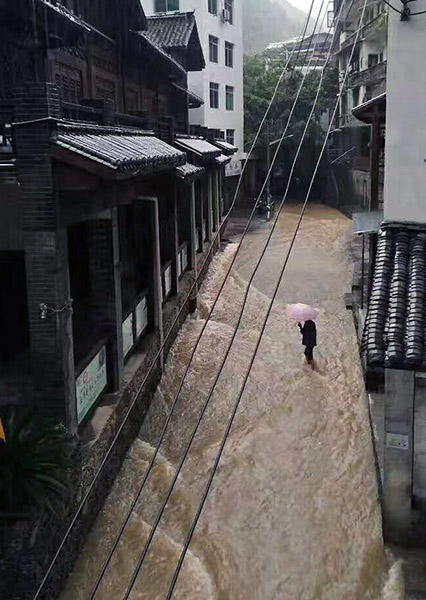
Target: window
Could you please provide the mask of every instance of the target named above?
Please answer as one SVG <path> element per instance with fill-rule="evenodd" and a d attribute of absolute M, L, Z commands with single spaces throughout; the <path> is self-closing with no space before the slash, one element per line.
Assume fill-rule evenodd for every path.
<path fill-rule="evenodd" d="M 226 142 L 232 145 L 236 144 L 235 143 L 235 130 L 233 129 L 227 129 L 226 132 Z"/>
<path fill-rule="evenodd" d="M 155 0 L 155 13 L 162 12 L 179 11 L 179 0 Z"/>
<path fill-rule="evenodd" d="M 365 97 L 364 102 L 370 101 L 372 98 L 372 86 L 366 86 L 365 91 Z"/>
<path fill-rule="evenodd" d="M 374 66 L 378 64 L 378 54 L 369 54 L 368 57 L 368 68 L 372 68 Z"/>
<path fill-rule="evenodd" d="M 233 68 L 234 64 L 234 44 L 227 42 L 225 42 L 225 66 Z"/>
<path fill-rule="evenodd" d="M 56 83 L 59 87 L 61 95 L 63 101 L 77 104 L 81 101 L 83 94 L 82 74 L 80 70 L 61 63 L 56 63 L 55 66 L 56 69 L 55 78 Z"/>
<path fill-rule="evenodd" d="M 359 87 L 352 89 L 353 101 L 353 107 L 357 107 L 359 105 L 360 89 Z"/>
<path fill-rule="evenodd" d="M 234 109 L 234 87 L 230 86 L 226 86 L 226 110 L 231 111 L 235 110 Z"/>
<path fill-rule="evenodd" d="M 229 23 L 233 24 L 233 0 L 225 0 L 224 3 L 225 12 L 226 11 L 228 11 L 229 15 Z"/>
<path fill-rule="evenodd" d="M 210 107 L 213 108 L 219 108 L 219 84 L 215 83 L 210 83 Z"/>
<path fill-rule="evenodd" d="M 217 15 L 217 0 L 208 0 L 208 7 L 209 13 L 214 14 L 212 15 Z"/>
<path fill-rule="evenodd" d="M 213 62 L 218 63 L 218 55 L 219 41 L 217 37 L 209 35 L 209 58 L 210 62 Z"/>

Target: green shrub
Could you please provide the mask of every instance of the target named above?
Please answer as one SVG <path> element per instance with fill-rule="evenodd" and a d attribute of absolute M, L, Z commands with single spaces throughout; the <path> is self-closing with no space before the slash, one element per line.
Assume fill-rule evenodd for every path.
<path fill-rule="evenodd" d="M 43 422 L 31 411 L 25 411 L 9 408 L 0 412 L 7 442 L 0 442 L 0 512 L 2 516 L 17 517 L 27 515 L 35 510 L 45 510 L 58 515 L 62 503 L 68 492 L 68 475 L 70 464 L 70 447 L 68 433 L 64 426 Z"/>

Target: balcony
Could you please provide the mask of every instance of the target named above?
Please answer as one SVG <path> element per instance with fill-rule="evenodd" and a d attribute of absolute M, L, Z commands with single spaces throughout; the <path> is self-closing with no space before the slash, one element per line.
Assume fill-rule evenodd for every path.
<path fill-rule="evenodd" d="M 369 68 L 359 71 L 355 71 L 349 75 L 348 87 L 351 88 L 362 86 L 366 86 L 377 85 L 386 79 L 387 65 L 387 61 L 383 61 Z"/>
<path fill-rule="evenodd" d="M 381 38 L 385 39 L 387 27 L 387 12 L 382 12 L 373 19 L 364 25 L 361 29 L 361 36 L 357 43 L 361 43 L 363 40 L 371 38 L 377 39 Z M 356 31 L 345 31 L 340 34 L 340 47 L 339 51 L 341 52 L 352 45 L 355 39 Z"/>
<path fill-rule="evenodd" d="M 364 125 L 364 124 L 353 116 L 352 113 L 347 113 L 343 115 L 340 115 L 339 120 L 339 125 L 341 128 L 348 127 L 359 127 Z"/>

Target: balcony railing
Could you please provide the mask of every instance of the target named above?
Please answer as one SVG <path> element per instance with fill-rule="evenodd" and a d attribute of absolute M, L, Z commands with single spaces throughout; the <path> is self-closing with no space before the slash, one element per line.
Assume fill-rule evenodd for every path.
<path fill-rule="evenodd" d="M 363 85 L 372 85 L 377 84 L 381 82 L 386 79 L 387 67 L 387 61 L 383 61 L 369 68 L 360 71 L 354 72 L 349 76 L 349 83 L 348 87 L 357 87 Z"/>

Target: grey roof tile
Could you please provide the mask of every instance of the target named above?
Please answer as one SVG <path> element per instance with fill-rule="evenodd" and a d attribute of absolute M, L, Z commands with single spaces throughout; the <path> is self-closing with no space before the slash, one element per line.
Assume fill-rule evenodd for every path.
<path fill-rule="evenodd" d="M 184 165 L 177 167 L 175 171 L 178 178 L 188 181 L 195 179 L 201 176 L 205 171 L 204 167 L 199 167 L 187 162 Z"/>
<path fill-rule="evenodd" d="M 230 163 L 231 161 L 231 157 L 223 154 L 222 154 L 215 159 L 215 160 L 218 165 L 223 166 L 224 166 Z"/>
<path fill-rule="evenodd" d="M 393 225 L 383 225 L 379 236 L 373 285 L 369 304 L 363 340 L 363 349 L 369 366 L 380 366 L 403 369 L 426 369 L 426 228 Z"/>
<path fill-rule="evenodd" d="M 53 138 L 54 145 L 77 154 L 116 171 L 133 175 L 156 172 L 174 168 L 185 163 L 186 157 L 185 153 L 173 147 L 149 133 L 126 128 L 104 127 L 93 125 L 71 124 L 59 123 Z"/>
<path fill-rule="evenodd" d="M 221 154 L 221 151 L 215 146 L 204 139 L 199 137 L 189 136 L 177 136 L 175 143 L 180 147 L 187 151 L 191 152 L 199 156 L 215 158 Z"/>
<path fill-rule="evenodd" d="M 218 139 L 214 142 L 216 146 L 218 146 L 225 154 L 230 155 L 235 154 L 238 150 L 239 149 L 235 146 L 223 140 L 219 139 Z"/>
<path fill-rule="evenodd" d="M 192 33 L 196 24 L 195 17 L 193 12 L 186 12 L 184 13 L 161 14 L 148 17 L 148 27 L 146 34 L 153 42 L 166 49 L 187 49 Z"/>

